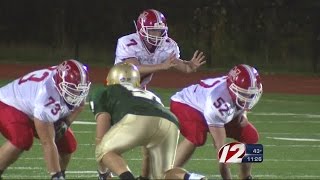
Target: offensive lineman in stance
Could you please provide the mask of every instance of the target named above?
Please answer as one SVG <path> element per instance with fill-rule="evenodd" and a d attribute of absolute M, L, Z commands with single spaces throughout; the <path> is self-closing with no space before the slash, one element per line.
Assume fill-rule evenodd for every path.
<path fill-rule="evenodd" d="M 7 140 L 0 148 L 0 180 L 1 175 L 8 166 L 17 160 L 23 151 L 30 149 L 33 143 L 33 137 L 39 138 L 43 151 L 47 169 L 51 175 L 51 179 L 58 180 L 63 180 L 65 177 L 65 171 L 73 153 L 76 149 L 77 143 L 74 135 L 72 131 L 69 127 L 72 122 L 83 109 L 84 101 L 89 92 L 90 84 L 87 68 L 81 63 L 75 60 L 72 59 L 63 61 L 60 65 L 31 72 L 8 84 L 0 89 L 0 131 Z"/>
<path fill-rule="evenodd" d="M 200 179 L 205 177 L 197 174 L 190 174 L 180 168 L 172 168 L 179 136 L 178 122 L 175 116 L 168 110 L 164 106 L 159 98 L 151 92 L 140 88 L 140 75 L 137 67 L 129 63 L 120 63 L 111 68 L 108 74 L 105 87 L 94 92 L 93 96 L 90 102 L 90 106 L 94 114 L 97 123 L 96 130 L 96 158 L 99 163 L 120 177 L 120 179 L 134 179 L 133 175 L 130 171 L 127 164 L 121 154 L 138 146 L 144 146 L 150 154 L 150 179 L 161 179 L 165 178 L 172 179 Z"/>
<path fill-rule="evenodd" d="M 259 74 L 256 69 L 248 65 L 240 64 L 231 69 L 227 76 L 206 79 L 201 81 L 197 84 L 191 85 L 178 92 L 171 97 L 171 102 L 170 109 L 176 116 L 179 120 L 181 133 L 185 138 L 178 146 L 174 167 L 182 167 L 192 155 L 196 148 L 203 145 L 206 141 L 208 131 L 214 139 L 214 146 L 217 151 L 224 145 L 227 136 L 241 142 L 249 144 L 253 144 L 258 142 L 259 136 L 257 130 L 247 119 L 246 112 L 252 109 L 259 100 L 262 94 L 262 85 Z M 240 163 L 240 179 L 251 179 L 251 163 Z M 220 173 L 223 179 L 231 179 L 231 173 L 227 163 L 220 163 L 219 166 Z"/>

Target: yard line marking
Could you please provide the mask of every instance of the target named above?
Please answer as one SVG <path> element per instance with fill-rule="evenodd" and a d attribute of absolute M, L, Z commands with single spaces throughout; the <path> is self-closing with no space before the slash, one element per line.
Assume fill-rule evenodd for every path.
<path fill-rule="evenodd" d="M 310 148 L 320 148 L 320 145 L 269 145 L 261 144 L 265 147 L 280 147 L 278 148 L 283 147 L 287 147 L 302 148 L 307 148 L 305 147 Z M 214 145 L 212 144 L 206 144 L 203 146 L 210 146 L 210 148 Z"/>
<path fill-rule="evenodd" d="M 311 133 L 293 133 L 277 132 L 259 132 L 259 134 L 272 134 L 287 135 L 304 135 L 308 134 L 308 135 Z M 85 134 L 95 134 L 95 131 L 81 131 L 73 130 L 74 133 Z M 315 135 L 320 136 L 320 133 L 315 133 L 313 134 L 311 135 Z"/>
<path fill-rule="evenodd" d="M 289 176 L 285 175 L 281 175 L 263 174 L 254 174 L 254 177 L 261 178 L 272 179 L 270 178 L 277 179 L 311 179 L 309 178 L 319 179 L 320 177 L 319 175 L 291 175 Z M 67 173 L 71 175 L 67 177 L 78 178 L 83 178 L 81 179 L 91 178 L 97 178 L 96 171 L 88 171 L 88 173 L 84 173 L 77 175 L 75 174 L 80 173 L 83 171 L 67 171 Z M 43 179 L 49 177 L 45 175 L 31 175 L 33 176 L 27 175 L 3 175 L 4 178 L 9 178 L 28 179 L 33 178 L 31 179 L 39 178 Z M 202 174 L 209 178 L 221 178 L 221 176 L 217 174 Z M 236 178 L 237 178 L 236 174 L 231 177 Z"/>
<path fill-rule="evenodd" d="M 315 114 L 301 113 L 303 114 L 295 113 L 286 113 L 268 112 L 247 112 L 250 114 L 258 116 L 295 116 L 307 118 L 314 119 L 320 118 L 320 114 Z M 256 123 L 320 123 L 320 121 L 318 120 L 316 121 L 253 121 Z M 97 123 L 92 119 L 83 119 L 80 121 L 74 121 L 73 124 L 80 125 L 94 125 Z M 168 106 L 167 108 L 169 108 Z"/>
<path fill-rule="evenodd" d="M 252 114 L 258 116 L 304 116 L 308 118 L 320 118 L 320 115 L 318 114 L 306 114 L 290 113 L 284 113 L 268 112 L 270 113 L 264 112 L 249 112 L 249 114 Z"/>
<path fill-rule="evenodd" d="M 316 120 L 318 121 L 294 121 L 288 120 L 290 121 L 251 121 L 254 123 L 266 123 L 271 124 L 269 123 L 273 124 L 277 123 L 278 124 L 284 123 L 288 123 L 303 124 L 309 124 L 307 123 L 314 124 L 320 124 L 320 121 Z"/>
<path fill-rule="evenodd" d="M 96 125 L 96 122 L 91 122 L 87 120 L 83 120 L 85 121 L 75 121 L 71 124 L 77 124 L 84 125 L 82 124 L 87 125 Z"/>
<path fill-rule="evenodd" d="M 307 134 L 310 135 L 310 133 L 292 133 L 278 132 L 259 132 L 259 134 L 275 134 L 290 135 L 303 135 Z M 313 133 L 315 134 L 311 134 L 314 135 L 320 135 L 320 133 Z"/>
<path fill-rule="evenodd" d="M 70 174 L 68 173 L 73 174 L 91 174 L 92 173 L 97 174 L 97 171 L 66 171 L 66 173 Z"/>
<path fill-rule="evenodd" d="M 315 139 L 301 138 L 290 138 L 276 137 L 267 137 L 265 138 L 280 140 L 295 141 L 308 141 L 313 142 L 320 141 L 320 139 Z"/>
<path fill-rule="evenodd" d="M 265 147 L 288 147 L 303 148 L 307 147 L 310 148 L 320 148 L 320 145 L 262 145 Z"/>
<path fill-rule="evenodd" d="M 44 169 L 41 167 L 8 167 L 8 169 L 21 170 L 35 170 Z"/>
<path fill-rule="evenodd" d="M 307 118 L 314 119 L 320 118 L 320 114 L 315 114 L 301 113 L 303 114 L 295 113 L 286 113 L 268 112 L 247 112 L 250 114 L 258 116 L 300 116 Z M 256 122 L 273 123 L 281 123 L 285 122 L 294 123 L 320 123 L 320 121 L 302 121 L 304 122 L 296 121 L 254 121 Z M 94 125 L 97 123 L 93 120 L 95 119 L 82 119 L 82 121 L 76 121 L 72 123 L 75 124 L 81 124 L 90 125 Z"/>
<path fill-rule="evenodd" d="M 308 160 L 304 159 L 299 160 L 297 159 L 265 159 L 262 161 L 279 162 L 320 162 L 320 159 L 312 159 Z M 191 161 L 213 161 L 218 160 L 215 158 L 192 158 Z M 87 160 L 85 161 L 92 160 L 97 160 L 94 158 L 73 158 L 71 159 L 78 160 Z M 131 158 L 126 160 L 130 161 L 140 161 L 143 159 L 141 158 Z M 39 160 L 43 158 L 22 158 L 20 159 L 33 160 Z M 32 170 L 32 167 L 27 167 L 24 169 L 21 168 L 21 170 L 27 170 Z M 33 167 L 39 169 L 39 168 L 43 169 L 45 168 L 37 167 Z M 19 170 L 18 167 L 17 170 Z"/>
<path fill-rule="evenodd" d="M 261 144 L 265 147 L 289 147 L 302 148 L 306 147 L 311 148 L 320 148 L 320 145 L 275 145 Z M 78 146 L 90 146 L 94 147 L 96 145 L 94 144 L 78 144 Z M 205 146 L 210 146 L 210 147 L 214 145 L 212 144 L 208 144 L 210 143 L 203 145 Z M 41 146 L 41 144 L 33 144 L 36 146 Z M 293 139 L 292 141 L 294 141 Z"/>
<path fill-rule="evenodd" d="M 97 160 L 94 158 L 84 158 L 72 157 L 73 160 Z M 35 157 L 33 158 L 20 158 L 18 159 L 31 160 L 43 160 L 43 158 L 41 157 Z"/>
<path fill-rule="evenodd" d="M 94 131 L 79 131 L 73 130 L 74 133 L 85 134 L 93 134 L 96 132 Z"/>

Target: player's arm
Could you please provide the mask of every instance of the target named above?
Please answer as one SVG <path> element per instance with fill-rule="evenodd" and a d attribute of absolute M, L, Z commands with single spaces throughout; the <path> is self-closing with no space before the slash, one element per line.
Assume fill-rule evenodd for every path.
<path fill-rule="evenodd" d="M 96 115 L 96 135 L 95 142 L 96 140 L 96 145 L 100 143 L 103 137 L 107 132 L 110 129 L 111 125 L 111 115 L 107 112 L 101 112 L 97 114 Z"/>
<path fill-rule="evenodd" d="M 168 58 L 167 60 L 160 64 L 141 64 L 138 60 L 137 58 L 129 58 L 124 60 L 123 62 L 127 62 L 136 65 L 141 75 L 141 76 L 163 70 L 166 70 L 176 65 L 176 60 L 173 54 L 171 54 Z"/>
<path fill-rule="evenodd" d="M 80 105 L 79 107 L 75 107 L 75 108 L 71 113 L 66 119 L 66 123 L 69 127 L 73 122 L 73 120 L 74 122 L 80 113 L 81 113 L 85 106 L 85 102 L 83 101 Z"/>
<path fill-rule="evenodd" d="M 180 71 L 187 73 L 195 72 L 200 66 L 206 63 L 205 59 L 204 61 L 205 55 L 204 57 L 203 52 L 201 52 L 197 50 L 198 51 L 195 51 L 193 56 L 191 60 L 189 61 L 184 60 L 180 59 L 177 59 L 175 68 L 179 70 Z"/>
<path fill-rule="evenodd" d="M 57 148 L 55 142 L 55 132 L 53 123 L 49 122 L 45 122 L 40 120 L 36 118 L 34 118 L 35 129 L 36 129 L 44 153 L 44 157 L 46 164 L 48 170 L 51 174 L 52 175 L 61 171 L 59 161 L 59 156 Z"/>
<path fill-rule="evenodd" d="M 212 136 L 214 141 L 214 145 L 216 149 L 217 154 L 217 157 L 219 157 L 218 154 L 219 149 L 225 144 L 226 134 L 225 128 L 223 127 L 221 127 L 209 126 L 209 130 Z M 221 175 L 223 179 L 231 179 L 231 173 L 229 168 L 227 164 L 225 163 L 219 163 L 219 170 Z"/>
<path fill-rule="evenodd" d="M 60 119 L 54 123 L 55 133 L 55 139 L 59 139 L 64 136 L 65 133 L 73 122 L 77 117 L 83 109 L 84 107 L 84 103 L 83 103 L 78 107 L 77 107 L 73 110 L 69 116 L 65 117 Z"/>

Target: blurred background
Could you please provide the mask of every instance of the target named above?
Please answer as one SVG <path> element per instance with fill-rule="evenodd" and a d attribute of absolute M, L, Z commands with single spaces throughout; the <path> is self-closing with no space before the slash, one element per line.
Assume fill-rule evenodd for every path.
<path fill-rule="evenodd" d="M 132 1 L 126 0 L 53 0 L 49 1 L 41 0 L 0 0 L 0 63 L 14 63 L 55 64 L 66 58 L 75 58 L 92 65 L 101 66 L 109 66 L 113 64 L 115 48 L 117 39 L 121 36 L 135 32 L 135 28 L 133 22 L 144 9 L 151 8 L 159 10 L 166 16 L 169 28 L 169 36 L 175 40 L 180 47 L 182 58 L 189 59 L 195 50 L 199 49 L 205 52 L 207 59 L 206 69 L 228 69 L 237 63 L 248 63 L 256 66 L 264 72 L 268 72 L 320 74 L 320 1 L 314 0 L 170 0 L 136 0 Z"/>

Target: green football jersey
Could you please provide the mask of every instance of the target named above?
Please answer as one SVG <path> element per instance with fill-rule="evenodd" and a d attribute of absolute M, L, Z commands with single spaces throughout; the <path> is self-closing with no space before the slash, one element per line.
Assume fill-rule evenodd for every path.
<path fill-rule="evenodd" d="M 129 85 L 121 85 L 117 84 L 115 85 L 111 85 L 104 87 L 96 89 L 92 94 L 90 98 L 90 107 L 92 111 L 95 115 L 101 112 L 108 112 L 111 116 L 111 124 L 113 125 L 119 121 L 127 114 L 131 114 L 147 116 L 155 116 L 165 118 L 174 123 L 179 127 L 178 121 L 174 114 L 164 107 L 160 99 L 156 95 L 149 91 L 140 89 L 141 88 L 135 88 Z"/>

